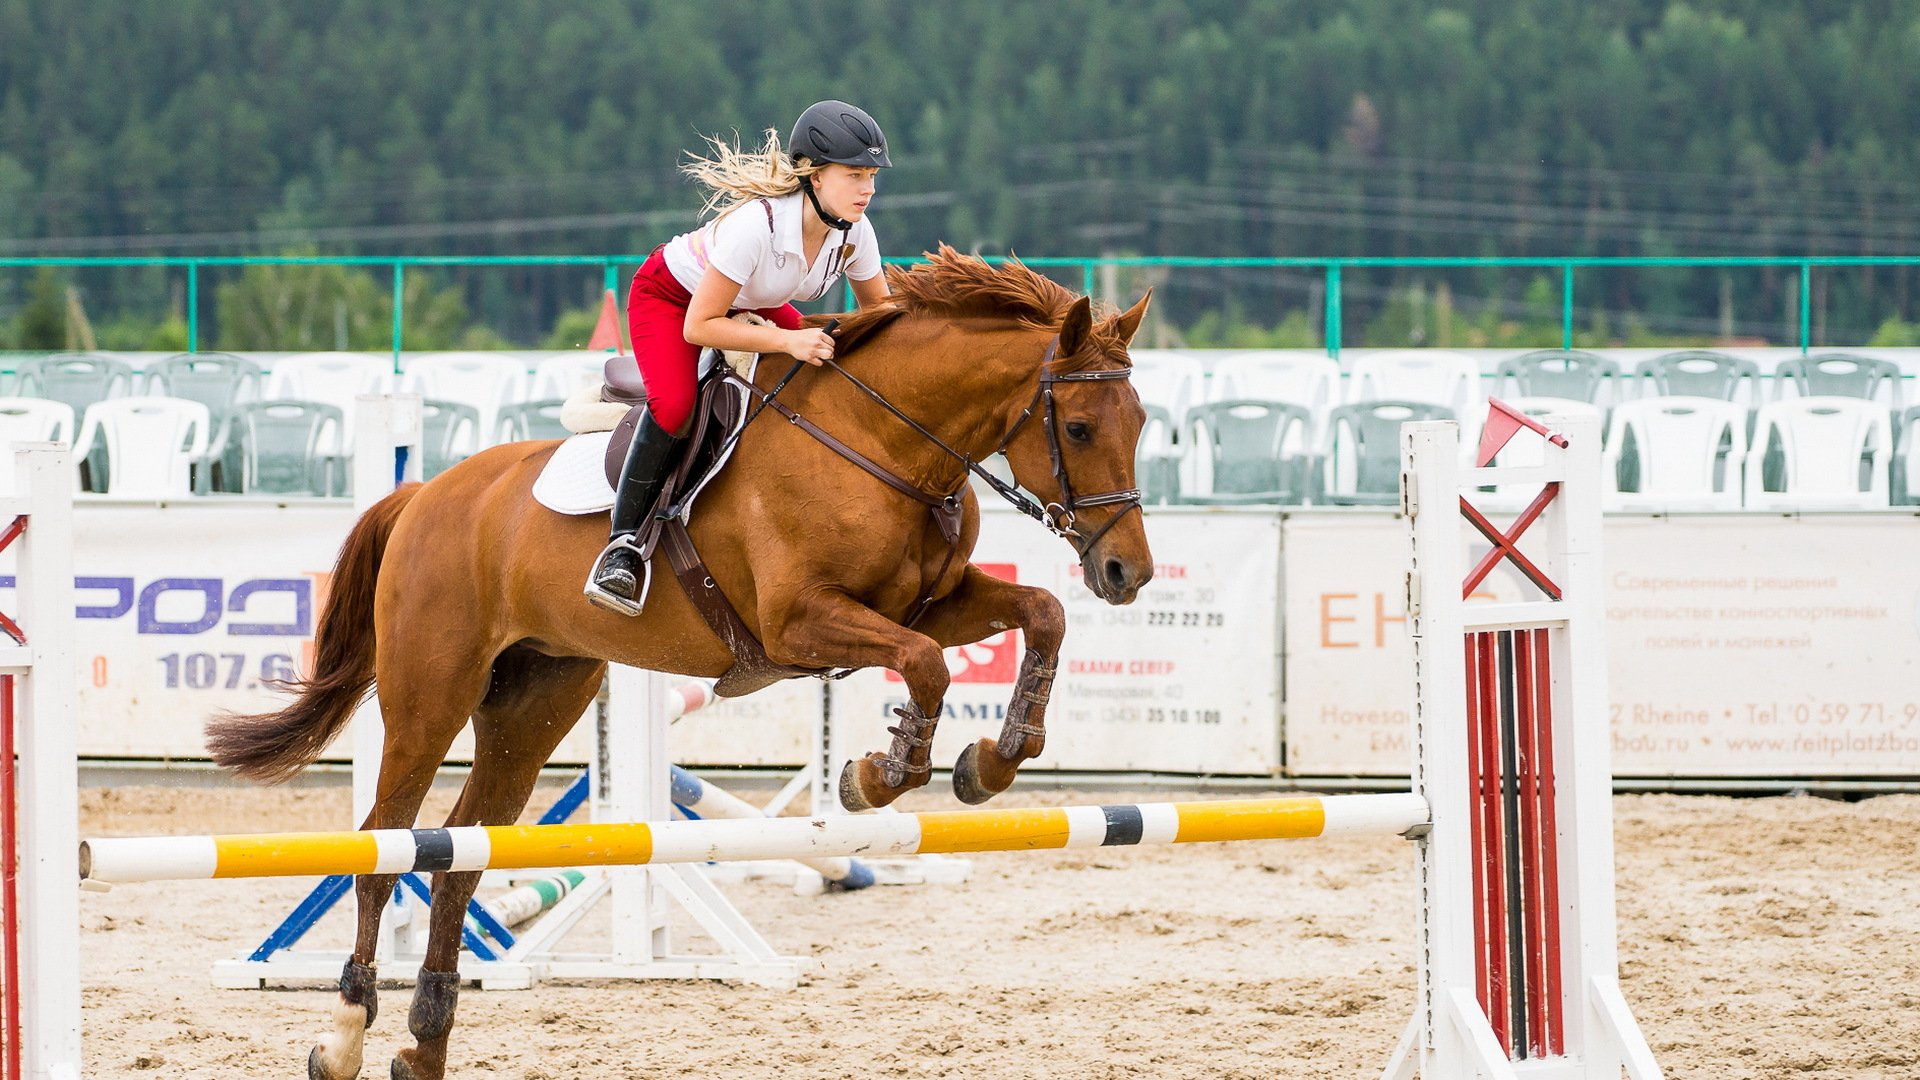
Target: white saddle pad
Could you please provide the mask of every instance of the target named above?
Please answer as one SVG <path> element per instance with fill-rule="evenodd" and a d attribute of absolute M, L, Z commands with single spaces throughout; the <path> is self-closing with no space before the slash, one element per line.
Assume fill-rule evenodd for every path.
<path fill-rule="evenodd" d="M 605 476 L 604 458 L 612 434 L 609 430 L 576 434 L 563 441 L 553 454 L 532 487 L 532 496 L 542 505 L 561 514 L 582 515 L 605 512 L 612 508 L 616 495 Z M 680 500 L 687 514 L 699 496 L 724 468 L 734 452 L 734 446 L 729 442 L 722 458 L 701 478 L 689 496 Z M 728 384 L 728 391 L 744 399 L 750 396 L 747 389 L 736 384 Z M 741 415 L 745 415 L 743 399 Z"/>
<path fill-rule="evenodd" d="M 605 477 L 604 458 L 612 433 L 608 431 L 572 435 L 558 447 L 532 487 L 532 495 L 542 505 L 561 514 L 582 515 L 610 511 L 616 496 Z"/>

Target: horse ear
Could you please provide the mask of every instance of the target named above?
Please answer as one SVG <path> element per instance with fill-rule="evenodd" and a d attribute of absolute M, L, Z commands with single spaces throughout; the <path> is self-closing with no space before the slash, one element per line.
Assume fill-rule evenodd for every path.
<path fill-rule="evenodd" d="M 1151 286 L 1139 301 L 1116 319 L 1116 330 L 1123 343 L 1130 343 L 1137 332 L 1148 309 L 1152 293 Z"/>
<path fill-rule="evenodd" d="M 1082 295 L 1071 307 L 1060 328 L 1058 355 L 1063 356 L 1073 355 L 1084 345 L 1092 330 L 1091 299 Z"/>

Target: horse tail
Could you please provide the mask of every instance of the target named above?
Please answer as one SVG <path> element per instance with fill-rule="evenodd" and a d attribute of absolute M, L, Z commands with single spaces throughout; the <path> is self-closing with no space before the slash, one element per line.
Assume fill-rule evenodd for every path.
<path fill-rule="evenodd" d="M 345 540 L 332 575 L 329 593 L 316 633 L 314 668 L 310 676 L 286 680 L 278 685 L 297 694 L 295 701 L 279 711 L 257 714 L 224 713 L 209 722 L 205 733 L 211 759 L 240 776 L 261 783 L 274 784 L 286 781 L 315 760 L 344 729 L 375 681 L 375 593 L 382 556 L 396 521 L 420 487 L 415 483 L 398 488 L 363 514 Z"/>

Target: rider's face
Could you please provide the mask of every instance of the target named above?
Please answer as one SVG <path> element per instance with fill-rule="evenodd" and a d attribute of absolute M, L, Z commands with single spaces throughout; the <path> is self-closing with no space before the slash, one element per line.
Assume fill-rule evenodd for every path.
<path fill-rule="evenodd" d="M 857 221 L 862 218 L 876 190 L 878 169 L 873 167 L 856 167 L 834 163 L 829 164 L 810 178 L 823 208 L 830 214 L 851 221 Z"/>

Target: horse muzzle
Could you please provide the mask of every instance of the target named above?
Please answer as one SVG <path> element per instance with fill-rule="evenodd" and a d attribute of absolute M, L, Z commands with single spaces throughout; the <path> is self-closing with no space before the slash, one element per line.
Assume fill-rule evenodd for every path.
<path fill-rule="evenodd" d="M 1153 578 L 1153 564 L 1149 561 L 1134 562 L 1115 555 L 1105 554 L 1099 545 L 1084 555 L 1081 560 L 1084 581 L 1095 595 L 1115 606 L 1130 604 L 1136 599 L 1141 588 Z"/>

